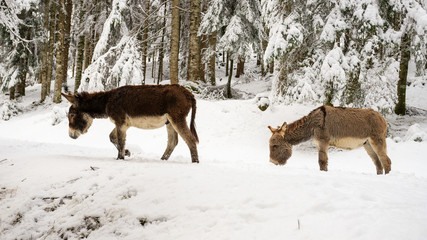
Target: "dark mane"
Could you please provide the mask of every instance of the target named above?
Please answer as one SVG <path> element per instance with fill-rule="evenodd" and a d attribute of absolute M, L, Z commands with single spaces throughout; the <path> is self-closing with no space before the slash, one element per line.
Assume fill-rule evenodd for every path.
<path fill-rule="evenodd" d="M 325 106 L 321 106 L 313 110 L 307 115 L 289 124 L 286 129 L 286 132 L 290 134 L 293 133 L 293 132 L 306 124 L 308 120 L 316 111 L 320 110 L 322 111 L 324 116 L 323 119 L 323 124 L 322 124 L 324 127 L 324 120 L 326 117 L 326 111 Z"/>
<path fill-rule="evenodd" d="M 110 92 L 106 91 L 108 92 L 96 92 L 92 93 L 84 92 L 76 94 L 76 98 L 78 101 L 78 107 L 79 109 L 88 113 L 92 116 L 98 118 L 103 118 L 107 117 L 106 115 L 106 111 L 105 107 L 109 97 L 110 93 Z"/>
<path fill-rule="evenodd" d="M 295 131 L 297 129 L 304 125 L 307 120 L 308 116 L 306 116 L 302 117 L 302 118 L 295 121 L 291 123 L 287 126 L 286 131 L 287 133 L 291 133 Z"/>

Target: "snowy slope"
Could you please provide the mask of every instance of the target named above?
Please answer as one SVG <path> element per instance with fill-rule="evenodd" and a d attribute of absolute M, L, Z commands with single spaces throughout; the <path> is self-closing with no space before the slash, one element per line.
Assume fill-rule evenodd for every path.
<path fill-rule="evenodd" d="M 427 233 L 427 138 L 420 142 L 413 141 L 407 134 L 426 134 L 427 118 L 422 116 L 414 119 L 390 116 L 391 126 L 400 126 L 399 132 L 391 129 L 391 137 L 387 139 L 389 155 L 392 161 L 392 172 L 385 176 L 377 176 L 374 165 L 363 149 L 348 151 L 330 149 L 329 172 L 319 172 L 317 161 L 317 153 L 312 143 L 305 143 L 294 148 L 294 153 L 286 166 L 275 166 L 268 162 L 268 141 L 270 134 L 267 125 L 277 126 L 305 115 L 315 107 L 302 105 L 274 106 L 263 112 L 258 109 L 254 100 L 209 101 L 199 99 L 196 120 L 200 140 L 199 149 L 200 164 L 191 164 L 188 148 L 182 138 L 168 162 L 159 160 L 166 146 L 166 129 L 146 130 L 132 129 L 128 131 L 127 144 L 133 156 L 123 161 L 115 160 L 117 152 L 107 137 L 114 126 L 108 119 L 96 120 L 87 134 L 75 140 L 68 137 L 68 124 L 65 113 L 69 105 L 65 102 L 57 106 L 50 104 L 39 106 L 8 121 L 0 121 L 0 239 L 76 239 L 86 237 L 90 239 L 377 239 L 426 239 Z M 27 106 L 38 97 L 37 87 L 28 91 Z M 418 132 L 412 133 L 408 130 L 418 123 Z M 54 119 L 62 120 L 59 124 L 52 126 Z"/>

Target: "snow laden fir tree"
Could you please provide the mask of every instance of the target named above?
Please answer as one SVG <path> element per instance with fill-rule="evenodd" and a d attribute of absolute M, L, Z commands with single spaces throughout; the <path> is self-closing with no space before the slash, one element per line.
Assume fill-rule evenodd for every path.
<path fill-rule="evenodd" d="M 297 102 L 320 102 L 341 106 L 364 107 L 371 107 L 382 112 L 391 112 L 397 102 L 397 85 L 399 77 L 400 66 L 405 59 L 401 58 L 402 49 L 409 49 L 412 57 L 415 61 L 417 75 L 425 83 L 427 26 L 426 3 L 421 1 L 396 1 L 354 0 L 332 1 L 325 0 L 315 1 L 286 1 L 268 0 L 262 2 L 262 11 L 266 26 L 269 32 L 268 43 L 265 53 L 265 58 L 268 63 L 275 60 L 278 64 L 272 91 L 273 96 L 278 100 L 286 103 Z M 402 45 L 401 39 L 406 34 L 413 36 L 412 41 L 408 42 L 408 46 Z"/>
<path fill-rule="evenodd" d="M 176 83 L 190 80 L 194 92 L 202 92 L 207 85 L 225 84 L 220 79 L 227 77 L 227 96 L 231 97 L 232 83 L 242 76 L 255 57 L 258 62 L 252 71 L 255 76 L 246 76 L 247 81 L 258 79 L 272 80 L 271 91 L 262 94 L 270 97 L 270 101 L 287 103 L 304 102 L 354 107 L 370 107 L 383 112 L 405 113 L 405 89 L 408 84 L 426 84 L 427 2 L 422 0 L 312 0 L 294 1 L 272 0 L 176 0 L 172 1 L 160 0 L 129 1 L 125 0 L 42 0 L 21 0 L 17 2 L 6 0 L 0 6 L 0 85 L 3 92 L 8 93 L 11 99 L 24 96 L 26 87 L 41 82 L 41 102 L 52 97 L 51 82 L 55 81 L 53 102 L 61 101 L 59 93 L 65 89 L 67 84 L 74 81 L 74 91 L 93 91 L 106 90 L 129 84 L 157 84 L 164 80 Z M 408 67 L 412 68 L 411 73 L 408 80 Z"/>

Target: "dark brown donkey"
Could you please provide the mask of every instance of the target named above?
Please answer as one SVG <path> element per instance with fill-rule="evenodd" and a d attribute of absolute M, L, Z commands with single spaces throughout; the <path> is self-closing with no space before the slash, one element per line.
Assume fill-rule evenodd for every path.
<path fill-rule="evenodd" d="M 269 126 L 269 128 L 273 134 L 269 141 L 270 153 L 270 161 L 277 165 L 284 165 L 292 154 L 292 146 L 313 138 L 318 150 L 320 170 L 327 171 L 328 162 L 328 158 L 327 154 L 329 145 L 345 149 L 354 149 L 363 146 L 373 161 L 377 170 L 377 174 L 389 173 L 391 169 L 391 161 L 386 152 L 386 144 L 387 122 L 379 113 L 371 109 L 362 109 L 321 106 L 311 112 L 306 116 L 288 125 L 285 121 L 282 126 L 276 129 Z"/>
<path fill-rule="evenodd" d="M 155 129 L 166 125 L 168 136 L 168 142 L 167 147 L 161 159 L 166 161 L 170 156 L 178 142 L 178 133 L 184 140 L 190 149 L 192 162 L 197 163 L 198 159 L 197 147 L 198 139 L 195 127 L 196 101 L 192 93 L 180 85 L 148 85 L 144 86 L 124 86 L 109 91 L 92 93 L 83 92 L 75 95 L 61 94 L 72 104 L 68 112 L 69 125 L 69 136 L 74 139 L 78 138 L 82 134 L 86 133 L 94 118 L 109 118 L 116 125 L 110 134 L 110 141 L 115 145 L 118 150 L 118 155 L 117 159 L 124 159 L 125 155 L 130 156 L 130 152 L 125 148 L 126 132 L 129 127 L 135 127 L 143 129 Z M 189 129 L 186 118 L 191 108 L 192 111 Z"/>

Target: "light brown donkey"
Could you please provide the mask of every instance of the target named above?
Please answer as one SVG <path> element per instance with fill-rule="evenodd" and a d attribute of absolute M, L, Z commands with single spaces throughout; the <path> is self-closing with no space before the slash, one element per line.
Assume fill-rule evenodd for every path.
<path fill-rule="evenodd" d="M 386 152 L 386 144 L 387 122 L 379 113 L 371 109 L 363 109 L 321 106 L 302 118 L 288 125 L 285 121 L 281 127 L 275 128 L 268 126 L 272 133 L 269 143 L 270 151 L 270 161 L 277 165 L 284 165 L 292 154 L 292 146 L 309 140 L 313 138 L 318 150 L 319 162 L 320 170 L 327 171 L 328 162 L 328 158 L 327 154 L 329 146 L 334 146 L 340 148 L 351 150 L 363 146 L 373 161 L 377 170 L 377 174 L 383 174 L 383 169 L 387 175 L 391 169 L 391 161 Z"/>

